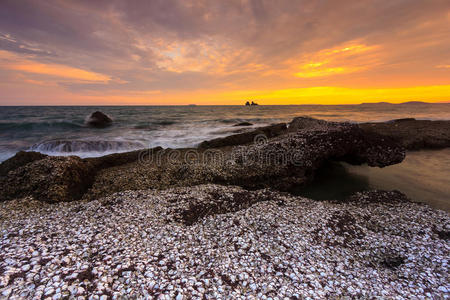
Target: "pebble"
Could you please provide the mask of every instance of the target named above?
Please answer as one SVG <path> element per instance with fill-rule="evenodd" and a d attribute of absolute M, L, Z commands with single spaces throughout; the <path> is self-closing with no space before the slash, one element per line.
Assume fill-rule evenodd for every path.
<path fill-rule="evenodd" d="M 23 271 L 26 272 L 30 270 L 31 266 L 28 264 L 24 265 L 21 267 L 22 272 Z"/>
<path fill-rule="evenodd" d="M 339 203 L 323 201 L 319 202 L 268 190 L 248 191 L 232 186 L 203 185 L 194 187 L 162 190 L 124 191 L 100 200 L 52 204 L 19 200 L 0 202 L 0 246 L 3 255 L 0 260 L 0 289 L 2 298 L 39 298 L 43 295 L 55 299 L 69 298 L 78 299 L 109 299 L 109 295 L 128 295 L 134 298 L 147 298 L 159 294 L 161 299 L 210 298 L 244 298 L 273 299 L 296 298 L 324 299 L 330 297 L 352 298 L 356 296 L 364 298 L 444 298 L 448 293 L 447 281 L 449 241 L 439 238 L 432 229 L 448 230 L 449 213 L 411 202 L 359 202 Z M 227 206 L 221 214 L 210 214 L 189 225 L 180 222 L 180 211 L 188 209 L 193 198 L 197 204 L 214 205 L 219 197 L 232 197 L 228 195 L 262 198 L 249 206 L 236 210 L 236 203 L 221 203 Z M 8 238 L 8 232 L 16 232 L 20 227 L 24 235 Z M 400 266 L 390 266 L 388 261 L 400 261 Z M 11 274 L 19 274 L 14 281 L 9 280 Z M 368 199 L 369 195 L 361 194 L 359 199 Z M 43 234 L 42 227 L 53 234 Z"/>

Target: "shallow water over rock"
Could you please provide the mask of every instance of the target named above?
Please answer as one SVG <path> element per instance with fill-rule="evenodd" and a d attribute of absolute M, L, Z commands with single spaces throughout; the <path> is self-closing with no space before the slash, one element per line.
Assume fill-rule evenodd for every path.
<path fill-rule="evenodd" d="M 414 201 L 418 201 L 427 203 L 434 207 L 450 211 L 450 178 L 448 175 L 448 168 L 450 165 L 450 149 L 445 149 L 441 150 L 413 151 L 407 153 L 405 160 L 402 163 L 382 168 L 373 168 L 366 166 L 354 166 L 344 163 L 331 163 L 319 170 L 313 183 L 306 188 L 294 190 L 294 193 L 311 198 L 319 200 L 340 199 L 344 199 L 355 192 L 370 189 L 399 190 L 405 194 Z"/>

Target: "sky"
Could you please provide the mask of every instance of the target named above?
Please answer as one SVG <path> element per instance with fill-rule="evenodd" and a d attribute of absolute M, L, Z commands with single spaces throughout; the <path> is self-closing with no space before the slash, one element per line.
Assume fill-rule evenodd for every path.
<path fill-rule="evenodd" d="M 0 0 L 0 105 L 156 105 L 203 104 L 208 105 L 243 104 L 247 99 L 263 104 L 348 104 L 385 101 L 395 103 L 409 101 L 450 102 L 450 0 L 318 0 L 314 1 L 292 0 L 179 0 L 95 0 Z"/>

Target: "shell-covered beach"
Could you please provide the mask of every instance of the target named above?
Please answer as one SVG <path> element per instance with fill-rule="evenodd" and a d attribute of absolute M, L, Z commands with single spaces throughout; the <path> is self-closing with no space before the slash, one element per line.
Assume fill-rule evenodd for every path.
<path fill-rule="evenodd" d="M 202 185 L 189 188 L 177 188 L 160 191 L 137 191 L 121 192 L 95 201 L 46 204 L 28 199 L 1 203 L 1 294 L 14 298 L 80 298 L 104 299 L 126 297 L 170 299 L 212 298 L 217 299 L 240 298 L 278 299 L 325 298 L 341 297 L 362 298 L 380 297 L 385 298 L 442 298 L 448 295 L 449 216 L 446 212 L 432 209 L 426 205 L 409 202 L 400 192 L 370 192 L 358 194 L 345 203 L 325 201 L 321 202 L 268 190 L 247 191 L 233 186 Z M 194 213 L 191 202 L 208 210 L 218 205 L 222 208 L 214 214 L 206 214 L 193 222 L 182 217 Z M 241 203 L 243 197 L 252 201 L 252 205 Z"/>

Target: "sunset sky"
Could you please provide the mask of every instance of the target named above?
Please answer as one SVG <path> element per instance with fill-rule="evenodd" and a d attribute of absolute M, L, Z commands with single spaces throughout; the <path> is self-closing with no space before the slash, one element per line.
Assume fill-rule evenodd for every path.
<path fill-rule="evenodd" d="M 450 0 L 357 0 L 322 0 L 312 1 L 290 0 L 213 0 L 188 1 L 156 0 L 150 1 L 122 0 L 37 0 L 33 1 L 13 0 L 0 0 L 0 105 L 136 105 L 207 104 L 243 104 L 248 98 L 263 104 L 343 104 L 384 101 L 391 102 L 417 101 L 450 102 Z"/>

